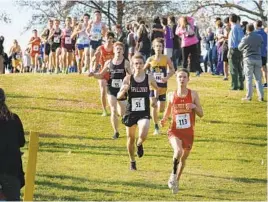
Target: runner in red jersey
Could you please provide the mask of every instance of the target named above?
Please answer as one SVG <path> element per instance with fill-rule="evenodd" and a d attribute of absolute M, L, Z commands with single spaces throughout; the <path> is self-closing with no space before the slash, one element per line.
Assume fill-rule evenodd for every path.
<path fill-rule="evenodd" d="M 185 69 L 179 69 L 177 72 L 177 82 L 178 86 L 176 91 L 169 94 L 168 99 L 168 105 L 164 113 L 163 119 L 160 122 L 163 127 L 165 123 L 171 114 L 172 116 L 171 123 L 170 127 L 168 131 L 168 135 L 170 143 L 174 151 L 173 160 L 173 170 L 169 179 L 168 185 L 174 194 L 178 192 L 178 182 L 185 166 L 185 162 L 190 153 L 193 144 L 194 136 L 195 117 L 196 113 L 199 117 L 203 117 L 203 111 L 199 99 L 198 92 L 186 88 L 189 81 L 189 72 Z"/>
<path fill-rule="evenodd" d="M 105 41 L 106 40 L 104 44 L 98 47 L 94 55 L 94 58 L 90 61 L 94 64 L 89 65 L 94 68 L 92 69 L 95 71 L 98 69 L 99 74 L 104 67 L 105 62 L 112 59 L 114 56 L 113 48 L 113 44 L 115 36 L 113 32 L 107 32 L 105 37 Z M 98 80 L 100 89 L 101 97 L 101 102 L 103 110 L 103 112 L 102 116 L 107 116 L 106 104 L 107 96 L 107 82 L 109 79 L 111 74 L 107 73 L 103 76 L 103 79 Z"/>

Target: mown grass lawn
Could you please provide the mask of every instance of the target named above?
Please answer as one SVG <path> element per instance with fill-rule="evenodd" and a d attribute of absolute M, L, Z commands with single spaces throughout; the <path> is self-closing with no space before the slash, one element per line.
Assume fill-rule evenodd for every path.
<path fill-rule="evenodd" d="M 245 91 L 230 91 L 230 81 L 224 82 L 221 77 L 202 74 L 200 78 L 192 75 L 189 87 L 198 91 L 205 115 L 202 119 L 197 118 L 194 146 L 183 175 L 180 182 L 180 193 L 173 196 L 167 186 L 167 182 L 172 168 L 172 151 L 165 133 L 167 127 L 162 129 L 163 134 L 159 136 L 152 136 L 153 126 L 144 145 L 145 151 L 144 157 L 136 160 L 138 171 L 134 172 L 129 170 L 129 161 L 126 148 L 126 140 L 125 129 L 121 123 L 120 128 L 121 137 L 117 140 L 111 140 L 112 132 L 110 121 L 110 117 L 101 117 L 98 85 L 96 80 L 84 76 L 71 74 L 66 75 L 16 74 L 18 75 L 0 75 L 0 87 L 4 88 L 7 94 L 7 102 L 11 110 L 21 117 L 26 132 L 35 131 L 40 133 L 35 192 L 34 200 L 66 200 L 143 201 L 159 200 L 164 201 L 213 201 L 217 200 L 244 201 L 267 201 L 267 135 L 266 102 L 259 103 L 255 92 L 253 101 L 244 103 L 240 99 L 245 95 Z M 28 143 L 24 149 L 25 153 L 23 157 L 25 169 L 28 157 Z M 176 83 L 173 77 L 169 84 L 169 91 L 176 89 Z M 27 143 L 30 138 L 27 134 Z"/>

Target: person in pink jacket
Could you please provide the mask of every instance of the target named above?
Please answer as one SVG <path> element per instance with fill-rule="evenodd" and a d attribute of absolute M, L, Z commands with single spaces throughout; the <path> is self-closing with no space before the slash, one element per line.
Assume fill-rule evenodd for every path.
<path fill-rule="evenodd" d="M 183 68 L 187 68 L 188 64 L 188 58 L 191 54 L 190 60 L 190 63 L 192 63 L 193 68 L 195 71 L 198 70 L 199 61 L 199 57 L 198 52 L 197 45 L 199 41 L 199 39 L 197 37 L 195 32 L 194 19 L 190 17 L 188 17 L 184 16 L 180 18 L 178 24 L 176 31 L 176 35 L 178 35 L 181 39 L 182 56 L 183 64 Z"/>

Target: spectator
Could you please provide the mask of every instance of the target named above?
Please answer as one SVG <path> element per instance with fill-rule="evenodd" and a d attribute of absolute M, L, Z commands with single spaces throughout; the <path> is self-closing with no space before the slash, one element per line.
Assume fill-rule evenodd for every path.
<path fill-rule="evenodd" d="M 199 62 L 199 57 L 197 47 L 197 45 L 199 41 L 195 33 L 194 28 L 194 22 L 193 18 L 184 16 L 186 17 L 181 17 L 179 21 L 179 25 L 177 26 L 176 33 L 179 37 L 181 37 L 182 58 L 183 60 L 183 68 L 185 68 L 186 69 L 188 65 L 188 58 L 191 53 L 191 55 L 190 64 L 191 62 L 193 67 L 192 71 L 194 71 L 198 68 Z"/>
<path fill-rule="evenodd" d="M 237 25 L 238 19 L 237 15 L 233 14 L 232 13 L 229 17 L 229 21 L 231 25 L 231 29 L 230 34 L 228 41 L 228 45 L 229 49 L 228 56 L 230 67 L 230 71 L 232 78 L 231 86 L 231 90 L 243 90 L 244 88 L 243 80 L 244 80 L 242 72 L 242 65 L 241 67 L 242 57 L 241 53 L 238 49 L 238 45 L 243 37 L 244 35 L 243 30 L 242 30 L 240 25 L 238 23 Z"/>
<path fill-rule="evenodd" d="M 5 73 L 4 64 L 4 49 L 3 45 L 4 41 L 4 37 L 2 36 L 0 36 L 0 74 L 4 74 Z"/>
<path fill-rule="evenodd" d="M 251 101 L 253 92 L 252 85 L 252 77 L 254 76 L 256 84 L 257 91 L 259 99 L 257 100 L 262 101 L 263 101 L 264 96 L 262 83 L 261 80 L 262 76 L 261 75 L 261 68 L 262 64 L 261 55 L 261 49 L 263 41 L 262 37 L 254 31 L 254 27 L 253 24 L 249 24 L 248 26 L 247 24 L 247 34 L 242 40 L 238 47 L 239 50 L 243 52 L 244 71 L 246 80 L 246 88 L 247 90 L 246 97 L 242 98 L 242 100 L 247 101 Z"/>
<path fill-rule="evenodd" d="M 116 41 L 118 41 L 124 44 L 125 48 L 124 46 L 124 56 L 127 60 L 128 58 L 128 49 L 127 40 L 127 36 L 125 32 L 123 32 L 122 26 L 118 24 L 115 27 L 116 37 Z"/>
<path fill-rule="evenodd" d="M 175 17 L 173 16 L 169 16 L 168 19 L 168 23 L 171 28 L 172 28 L 173 38 L 174 36 L 173 41 L 173 48 L 172 59 L 175 70 L 176 71 L 178 67 L 180 61 L 181 51 L 180 44 L 180 40 L 178 36 L 177 36 L 175 32 L 176 32 L 176 29 L 177 25 L 175 21 Z"/>
<path fill-rule="evenodd" d="M 257 33 L 262 36 L 263 42 L 261 50 L 262 62 L 262 71 L 264 76 L 265 82 L 263 86 L 265 88 L 267 88 L 267 65 L 266 67 L 267 59 L 267 33 L 265 33 L 264 29 L 262 27 L 262 21 L 258 20 L 255 24 L 256 29 L 256 33 Z"/>
<path fill-rule="evenodd" d="M 137 37 L 138 37 L 136 46 L 136 50 L 142 54 L 145 60 L 147 60 L 147 57 L 148 59 L 150 55 L 151 45 L 150 40 L 148 36 L 149 34 L 145 25 L 143 24 L 141 24 L 137 32 Z"/>
<path fill-rule="evenodd" d="M 164 32 L 164 54 L 168 56 L 171 60 L 172 57 L 173 49 L 173 33 L 172 28 L 168 26 L 168 23 L 167 18 L 163 17 L 162 20 L 162 24 Z"/>
<path fill-rule="evenodd" d="M 127 38 L 128 54 L 128 58 L 131 63 L 131 59 L 135 52 L 136 41 L 135 40 L 133 26 L 130 24 L 128 24 L 127 27 L 128 33 Z"/>
<path fill-rule="evenodd" d="M 0 158 L 2 163 L 0 163 L 0 184 L 2 187 L 2 191 L 4 195 L 6 200 L 16 201 L 20 201 L 20 190 L 23 185 L 24 187 L 24 174 L 22 168 L 22 164 L 20 148 L 24 146 L 25 140 L 23 126 L 20 119 L 16 114 L 11 112 L 8 108 L 5 102 L 5 95 L 4 91 L 0 87 Z"/>
<path fill-rule="evenodd" d="M 224 74 L 224 79 L 222 80 L 227 81 L 228 79 L 229 73 L 229 69 L 228 56 L 227 58 L 229 49 L 228 44 L 229 35 L 231 28 L 231 26 L 229 22 L 229 17 L 226 17 L 224 20 L 224 26 L 223 35 L 224 35 L 222 39 L 223 43 L 222 50 L 223 66 Z"/>
<path fill-rule="evenodd" d="M 216 21 L 216 33 L 215 40 L 216 38 L 217 55 L 217 66 L 216 73 L 217 75 L 222 74 L 223 74 L 223 39 L 224 35 L 223 24 L 221 21 Z"/>
<path fill-rule="evenodd" d="M 207 72 L 207 62 L 209 62 L 211 71 L 212 74 L 214 75 L 216 71 L 216 58 L 214 52 L 215 50 L 214 45 L 215 47 L 214 35 L 214 31 L 213 33 L 211 27 L 207 28 L 206 36 L 204 40 L 205 40 L 206 44 L 207 55 L 206 56 L 204 60 L 205 71 Z"/>

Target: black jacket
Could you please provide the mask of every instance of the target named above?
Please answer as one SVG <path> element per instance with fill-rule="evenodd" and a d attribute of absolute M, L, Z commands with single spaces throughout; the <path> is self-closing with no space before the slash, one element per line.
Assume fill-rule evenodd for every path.
<path fill-rule="evenodd" d="M 8 121 L 0 119 L 0 173 L 2 174 L 6 174 L 14 176 L 20 178 L 23 171 L 22 170 L 22 165 L 20 147 L 23 147 L 25 144 L 25 140 L 23 126 L 20 119 L 19 118 L 16 114 L 14 114 L 12 119 Z"/>

